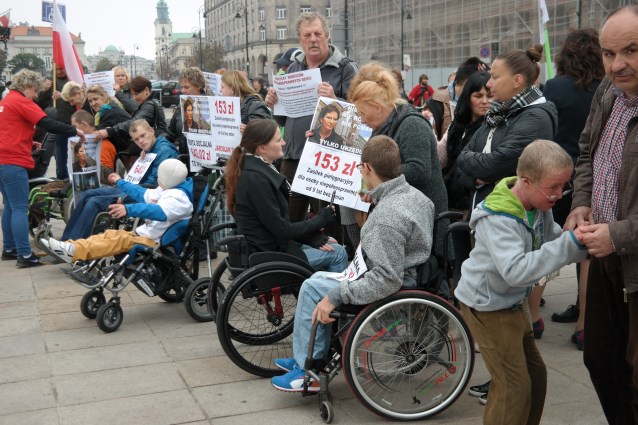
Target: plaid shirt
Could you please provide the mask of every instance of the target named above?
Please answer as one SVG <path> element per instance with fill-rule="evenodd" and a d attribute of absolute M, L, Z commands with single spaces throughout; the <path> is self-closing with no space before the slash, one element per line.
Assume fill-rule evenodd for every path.
<path fill-rule="evenodd" d="M 593 159 L 593 169 L 597 171 L 593 175 L 592 212 L 595 223 L 609 223 L 617 220 L 618 212 L 618 177 L 621 165 L 628 124 L 632 118 L 638 116 L 638 97 L 629 98 L 615 88 L 617 96 L 612 111 L 603 131 Z"/>

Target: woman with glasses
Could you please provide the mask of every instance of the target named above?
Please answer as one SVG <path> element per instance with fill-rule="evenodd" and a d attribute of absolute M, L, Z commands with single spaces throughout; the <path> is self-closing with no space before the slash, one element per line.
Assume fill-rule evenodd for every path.
<path fill-rule="evenodd" d="M 237 232 L 244 236 L 249 246 L 250 252 L 277 251 L 294 255 L 307 262 L 318 271 L 343 272 L 347 267 L 347 255 L 344 248 L 333 239 L 323 235 L 320 230 L 335 220 L 335 213 L 332 206 L 324 207 L 311 219 L 293 223 L 288 220 L 288 199 L 290 195 L 290 187 L 285 177 L 274 168 L 273 162 L 282 157 L 284 143 L 277 122 L 269 119 L 253 119 L 245 127 L 240 145 L 234 149 L 228 161 L 225 174 L 227 195 L 227 206 L 237 223 Z"/>

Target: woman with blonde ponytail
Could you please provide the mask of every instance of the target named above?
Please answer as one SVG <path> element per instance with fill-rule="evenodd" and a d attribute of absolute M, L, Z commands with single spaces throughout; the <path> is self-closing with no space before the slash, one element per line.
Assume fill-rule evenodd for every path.
<path fill-rule="evenodd" d="M 351 83 L 348 100 L 355 105 L 362 118 L 362 122 L 373 128 L 372 136 L 385 135 L 393 139 L 399 147 L 401 158 L 401 172 L 409 184 L 419 190 L 435 204 L 435 216 L 448 209 L 447 193 L 443 180 L 437 152 L 436 141 L 431 125 L 427 120 L 401 97 L 397 81 L 391 72 L 383 63 L 371 62 L 362 67 Z M 435 237 L 435 247 L 433 252 L 440 254 L 443 252 L 443 242 L 447 229 L 447 225 L 438 225 Z M 352 226 L 347 226 L 350 235 Z"/>
<path fill-rule="evenodd" d="M 306 261 L 316 269 L 333 272 L 343 272 L 347 266 L 347 255 L 344 248 L 337 244 L 335 240 L 324 235 L 320 230 L 336 219 L 333 207 L 325 207 L 309 220 L 291 223 L 288 218 L 288 200 L 290 193 L 290 188 L 284 176 L 275 169 L 273 162 L 282 157 L 284 142 L 281 137 L 279 129 L 275 121 L 267 119 L 253 119 L 246 126 L 239 146 L 235 148 L 227 163 L 225 176 L 227 195 L 227 206 L 237 223 L 237 231 L 246 238 L 250 252 L 277 251 L 294 255 Z"/>

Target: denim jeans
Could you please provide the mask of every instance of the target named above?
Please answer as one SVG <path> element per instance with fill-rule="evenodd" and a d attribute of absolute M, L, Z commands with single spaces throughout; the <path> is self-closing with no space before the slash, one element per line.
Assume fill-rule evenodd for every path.
<path fill-rule="evenodd" d="M 125 196 L 124 192 L 115 187 L 101 187 L 103 188 L 91 189 L 81 194 L 75 201 L 75 206 L 73 212 L 67 222 L 67 224 L 62 236 L 61 240 L 70 240 L 83 239 L 89 237 L 92 233 L 93 224 L 96 217 L 100 212 L 104 212 L 110 204 L 115 203 L 119 197 Z"/>
<path fill-rule="evenodd" d="M 303 369 L 308 352 L 310 336 L 312 325 L 312 313 L 319 302 L 334 288 L 339 287 L 340 282 L 332 278 L 326 277 L 327 272 L 317 272 L 304 282 L 300 289 L 295 312 L 293 332 L 293 351 L 294 357 L 298 365 Z M 330 344 L 332 329 L 332 324 L 320 324 L 317 330 L 313 354 L 313 359 L 319 359 L 327 355 Z"/>
<path fill-rule="evenodd" d="M 67 164 L 68 156 L 68 136 L 64 135 L 55 135 L 55 153 L 54 153 L 56 161 L 56 177 L 61 180 L 68 179 L 69 177 Z"/>
<path fill-rule="evenodd" d="M 0 167 L 0 189 L 3 199 L 4 208 L 2 216 L 1 224 L 3 235 L 3 248 L 8 251 L 17 250 L 18 255 L 25 257 L 29 257 L 31 253 L 29 238 L 28 218 L 27 214 L 28 210 L 28 201 L 29 191 L 27 170 L 21 166 L 2 164 Z"/>
<path fill-rule="evenodd" d="M 317 270 L 332 272 L 344 272 L 348 266 L 348 261 L 347 254 L 343 246 L 335 243 L 330 243 L 330 246 L 334 248 L 334 251 L 325 251 L 311 247 L 307 245 L 301 245 L 300 247 L 306 256 L 310 265 Z"/>

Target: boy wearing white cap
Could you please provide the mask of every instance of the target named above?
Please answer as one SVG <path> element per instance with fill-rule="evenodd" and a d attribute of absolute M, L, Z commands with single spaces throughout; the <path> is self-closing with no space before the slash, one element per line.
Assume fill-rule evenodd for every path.
<path fill-rule="evenodd" d="M 138 227 L 134 231 L 114 230 L 106 230 L 103 234 L 94 235 L 86 239 L 71 240 L 64 242 L 51 238 L 39 240 L 49 252 L 65 262 L 94 259 L 124 253 L 131 249 L 134 245 L 139 244 L 154 248 L 166 230 L 176 222 L 189 218 L 193 210 L 192 201 L 192 180 L 187 177 L 187 167 L 177 159 L 166 159 L 160 165 L 158 171 L 158 181 L 159 187 L 155 189 L 145 189 L 121 179 L 116 173 L 109 175 L 109 181 L 138 202 L 134 204 L 122 204 L 118 203 L 109 205 L 109 214 L 115 218 L 132 217 L 138 217 L 144 219 L 144 224 Z"/>

